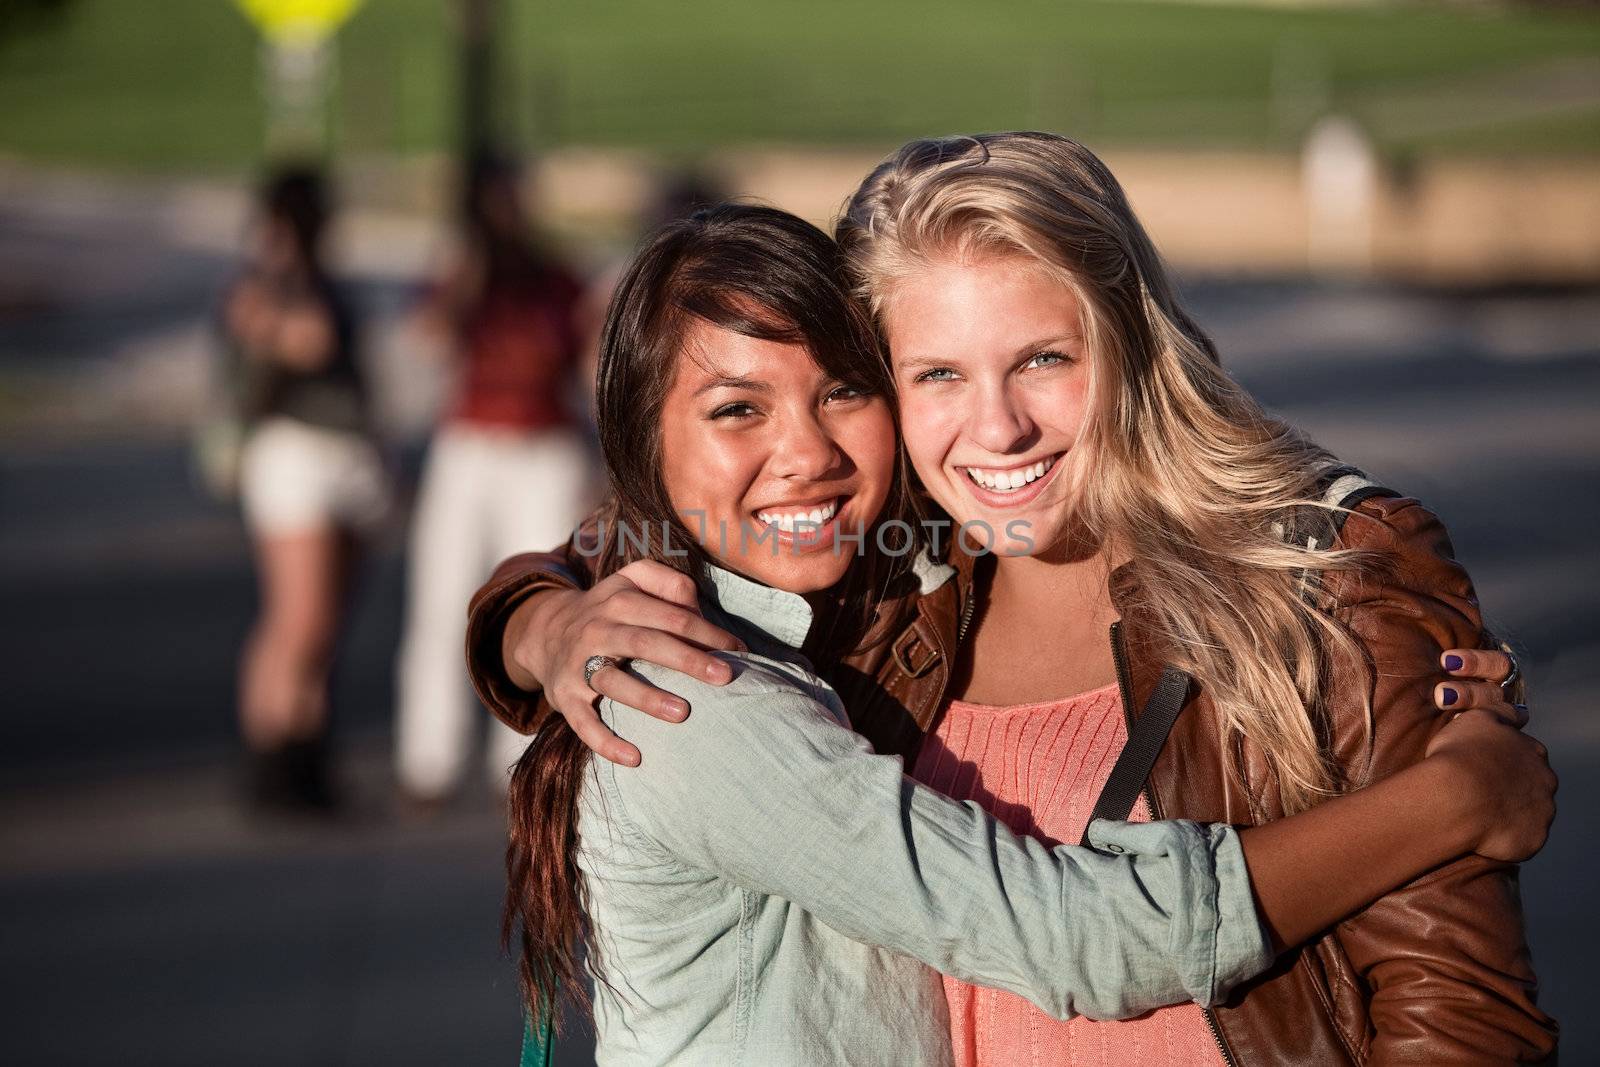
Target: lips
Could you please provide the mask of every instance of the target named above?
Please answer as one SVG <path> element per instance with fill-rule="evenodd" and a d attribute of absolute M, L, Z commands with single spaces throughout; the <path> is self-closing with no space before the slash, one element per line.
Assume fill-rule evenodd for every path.
<path fill-rule="evenodd" d="M 842 495 L 758 508 L 750 513 L 765 532 L 762 536 L 769 536 L 788 552 L 807 553 L 833 545 L 838 537 L 843 519 L 847 513 L 852 494 Z"/>
<path fill-rule="evenodd" d="M 1052 469 L 1060 454 L 1056 454 L 1041 459 L 1031 464 L 1006 468 L 991 468 L 969 467 L 962 468 L 972 482 L 989 490 L 1002 493 L 1014 492 L 1043 477 Z"/>
<path fill-rule="evenodd" d="M 986 506 L 998 509 L 1021 507 L 1037 498 L 1054 476 L 1063 453 L 1055 453 L 1032 462 L 1003 468 L 993 467 L 960 466 L 956 468 L 962 473 L 972 496 Z"/>
<path fill-rule="evenodd" d="M 782 533 L 793 533 L 822 527 L 833 519 L 840 509 L 843 498 L 833 497 L 819 503 L 774 506 L 757 510 L 754 514 L 757 520 L 766 526 L 775 526 Z"/>

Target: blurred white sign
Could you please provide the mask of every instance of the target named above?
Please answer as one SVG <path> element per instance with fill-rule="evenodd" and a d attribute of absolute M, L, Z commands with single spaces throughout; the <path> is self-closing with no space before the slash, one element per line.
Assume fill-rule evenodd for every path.
<path fill-rule="evenodd" d="M 1302 151 L 1302 177 L 1307 203 L 1310 266 L 1315 270 L 1357 273 L 1367 272 L 1372 265 L 1375 217 L 1379 192 L 1380 168 L 1375 148 L 1365 131 L 1350 118 L 1329 115 L 1318 122 L 1309 133 Z"/>

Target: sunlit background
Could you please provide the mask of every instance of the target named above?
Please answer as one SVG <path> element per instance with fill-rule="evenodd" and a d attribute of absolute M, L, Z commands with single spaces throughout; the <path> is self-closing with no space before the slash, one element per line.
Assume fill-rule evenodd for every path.
<path fill-rule="evenodd" d="M 496 798 L 478 774 L 451 802 L 423 810 L 397 802 L 391 747 L 408 521 L 397 509 L 362 565 L 334 685 L 333 738 L 350 803 L 336 820 L 259 819 L 241 801 L 235 667 L 258 593 L 238 504 L 207 489 L 196 447 L 218 404 L 218 306 L 248 235 L 252 188 L 272 159 L 325 159 L 338 192 L 331 263 L 353 297 L 383 450 L 408 500 L 451 378 L 411 314 L 452 247 L 458 163 L 477 145 L 518 156 L 535 225 L 581 276 L 602 285 L 669 188 L 686 184 L 781 205 L 825 225 L 872 163 L 910 137 L 1027 127 L 1068 133 L 1100 151 L 1120 178 L 1231 368 L 1274 409 L 1383 481 L 1421 497 L 1447 520 L 1491 620 L 1525 652 L 1535 725 L 1563 776 L 1562 814 L 1550 847 L 1522 875 L 1535 960 L 1570 1063 L 1596 1058 L 1592 828 L 1600 785 L 1600 631 L 1595 622 L 1600 462 L 1600 13 L 1593 4 L 1040 2 L 778 0 L 574 3 L 498 0 L 0 0 L 0 916 L 6 1008 L 0 1062 L 15 1064 L 511 1064 L 521 1034 L 513 968 L 497 947 L 502 830 Z M 581 1035 L 559 1049 L 558 1064 L 586 1062 Z"/>

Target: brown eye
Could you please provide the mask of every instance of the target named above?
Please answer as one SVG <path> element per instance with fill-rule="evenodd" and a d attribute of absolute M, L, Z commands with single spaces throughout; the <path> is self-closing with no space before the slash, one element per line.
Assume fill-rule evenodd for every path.
<path fill-rule="evenodd" d="M 736 419 L 747 418 L 755 413 L 754 407 L 746 402 L 734 402 L 715 409 L 710 415 L 710 419 L 718 419 L 731 418 Z"/>

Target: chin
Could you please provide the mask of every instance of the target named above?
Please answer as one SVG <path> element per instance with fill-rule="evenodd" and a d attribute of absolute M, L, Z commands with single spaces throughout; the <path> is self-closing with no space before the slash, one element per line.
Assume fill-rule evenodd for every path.
<path fill-rule="evenodd" d="M 1042 550 L 1042 546 L 1031 540 L 1020 538 L 1013 538 L 1002 535 L 996 538 L 996 543 L 990 546 L 990 550 L 995 556 L 1016 558 L 1029 557 L 1039 554 Z"/>
<path fill-rule="evenodd" d="M 803 594 L 822 591 L 838 583 L 847 571 L 853 557 L 849 552 L 835 553 L 831 545 L 805 553 L 792 556 L 786 548 L 771 556 L 764 551 L 728 554 L 712 553 L 712 557 L 718 565 L 759 583 L 788 592 Z"/>
<path fill-rule="evenodd" d="M 851 557 L 847 554 L 836 557 L 830 549 L 819 554 L 822 558 L 806 559 L 805 557 L 773 560 L 762 560 L 750 571 L 750 576 L 768 586 L 799 594 L 813 593 L 828 589 L 839 582 L 845 574 Z"/>
<path fill-rule="evenodd" d="M 951 519 L 950 536 L 959 536 L 960 544 L 975 554 L 993 554 L 999 556 L 1021 557 L 1041 554 L 1062 534 L 1053 521 L 1039 521 L 1034 515 L 983 511 L 962 514 L 953 509 L 945 508 Z M 971 502 L 961 501 L 969 507 Z"/>

